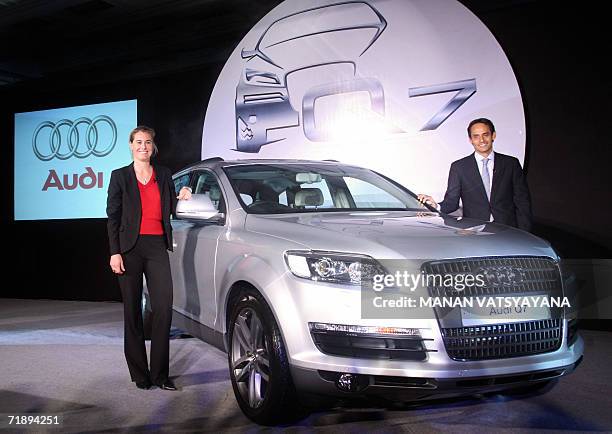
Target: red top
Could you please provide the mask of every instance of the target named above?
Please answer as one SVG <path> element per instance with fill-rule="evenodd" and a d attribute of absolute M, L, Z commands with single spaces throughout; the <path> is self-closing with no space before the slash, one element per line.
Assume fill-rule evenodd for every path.
<path fill-rule="evenodd" d="M 142 184 L 139 180 L 138 183 L 142 207 L 142 216 L 140 230 L 140 234 L 155 235 L 163 235 L 164 233 L 162 222 L 161 199 L 159 187 L 156 180 L 155 172 L 153 170 L 152 176 L 147 184 Z"/>

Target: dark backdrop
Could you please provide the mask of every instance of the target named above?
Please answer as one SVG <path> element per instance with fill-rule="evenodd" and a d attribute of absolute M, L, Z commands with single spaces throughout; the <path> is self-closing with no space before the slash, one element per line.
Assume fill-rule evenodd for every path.
<path fill-rule="evenodd" d="M 521 86 L 528 123 L 526 167 L 535 213 L 535 233 L 550 240 L 563 256 L 573 258 L 612 258 L 612 206 L 609 199 L 612 151 L 607 137 L 611 87 L 610 70 L 606 65 L 609 54 L 606 16 L 596 2 L 582 2 L 580 7 L 558 2 L 538 1 L 466 1 L 465 4 L 473 10 L 495 35 L 508 56 Z M 20 112 L 138 98 L 138 122 L 157 127 L 160 151 L 159 162 L 175 170 L 200 159 L 200 145 L 204 111 L 216 80 L 229 53 L 251 26 L 274 5 L 268 4 L 242 24 L 241 28 L 227 35 L 212 60 L 203 65 L 131 79 L 107 74 L 90 81 L 53 76 L 10 86 L 0 89 L 0 140 L 6 152 L 2 161 L 2 225 L 9 239 L 5 246 L 5 282 L 2 286 L 2 297 L 96 300 L 118 300 L 120 295 L 114 276 L 110 273 L 105 219 L 96 219 L 13 222 L 13 132 L 14 112 Z M 473 62 L 488 62 L 474 52 Z"/>

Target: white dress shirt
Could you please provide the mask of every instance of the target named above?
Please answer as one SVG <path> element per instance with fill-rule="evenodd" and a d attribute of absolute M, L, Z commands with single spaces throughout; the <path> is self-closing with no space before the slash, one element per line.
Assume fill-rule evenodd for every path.
<path fill-rule="evenodd" d="M 484 157 L 480 154 L 474 151 L 474 155 L 477 163 L 478 170 L 482 178 L 483 163 L 483 159 L 488 158 L 487 165 L 489 176 L 489 191 L 493 192 L 492 191 L 492 186 L 494 166 L 494 151 L 490 151 L 492 152 L 486 157 Z M 493 221 L 493 217 L 491 213 L 489 221 Z"/>

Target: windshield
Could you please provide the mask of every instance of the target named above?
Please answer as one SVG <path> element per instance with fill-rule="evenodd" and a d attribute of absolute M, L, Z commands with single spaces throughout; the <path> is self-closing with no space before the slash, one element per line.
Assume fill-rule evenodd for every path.
<path fill-rule="evenodd" d="M 263 214 L 356 210 L 367 211 L 429 211 L 416 198 L 413 194 L 389 181 L 383 177 L 369 170 L 350 167 L 298 163 L 294 164 L 256 164 L 229 166 L 224 169 L 243 205 L 248 213 Z"/>

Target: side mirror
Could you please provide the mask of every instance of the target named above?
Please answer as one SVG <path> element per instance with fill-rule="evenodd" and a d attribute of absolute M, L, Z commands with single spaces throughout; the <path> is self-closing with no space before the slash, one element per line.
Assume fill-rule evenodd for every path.
<path fill-rule="evenodd" d="M 184 219 L 211 220 L 216 220 L 224 216 L 218 211 L 208 195 L 204 194 L 193 194 L 190 200 L 179 200 L 177 205 L 176 214 L 177 218 Z"/>

